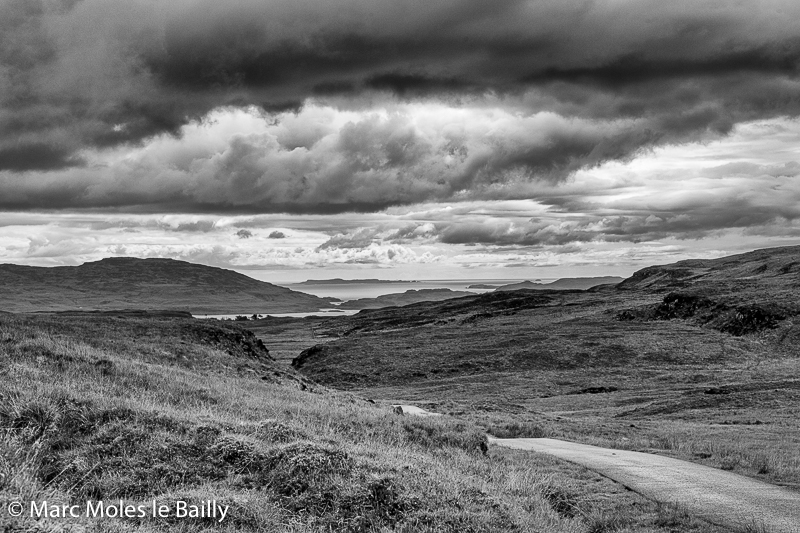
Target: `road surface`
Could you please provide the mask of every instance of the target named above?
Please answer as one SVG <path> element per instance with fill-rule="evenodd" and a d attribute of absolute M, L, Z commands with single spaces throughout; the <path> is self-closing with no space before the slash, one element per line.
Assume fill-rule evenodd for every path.
<path fill-rule="evenodd" d="M 392 404 L 392 407 L 398 407 L 402 408 L 404 414 L 416 416 L 426 417 L 433 416 L 441 416 L 441 413 L 437 413 L 428 411 L 418 407 L 412 405 L 398 404 Z"/>
<path fill-rule="evenodd" d="M 490 437 L 490 443 L 516 449 L 545 453 L 581 465 L 605 476 L 652 500 L 677 504 L 692 514 L 719 525 L 733 528 L 750 525 L 763 525 L 772 533 L 800 533 L 800 493 L 725 471 L 688 462 L 652 454 L 611 449 L 545 438 L 494 439 Z"/>

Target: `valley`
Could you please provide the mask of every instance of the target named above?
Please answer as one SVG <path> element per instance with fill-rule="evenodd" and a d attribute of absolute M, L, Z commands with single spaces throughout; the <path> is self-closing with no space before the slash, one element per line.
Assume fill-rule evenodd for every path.
<path fill-rule="evenodd" d="M 288 530 L 408 531 L 723 532 L 679 507 L 650 502 L 589 470 L 541 455 L 487 445 L 487 438 L 550 438 L 677 458 L 800 490 L 800 434 L 796 414 L 800 405 L 800 368 L 798 308 L 800 247 L 759 251 L 711 261 L 691 261 L 643 269 L 618 285 L 605 284 L 586 290 L 509 290 L 367 310 L 348 316 L 221 321 L 196 319 L 179 309 L 75 310 L 0 314 L 1 421 L 7 430 L 0 439 L 5 469 L 0 495 L 8 500 L 21 493 L 72 503 L 86 497 L 206 501 L 216 497 L 231 506 L 231 521 L 221 526 L 198 521 L 184 526 L 239 531 Z M 445 415 L 423 418 L 395 413 L 390 404 L 412 405 Z M 129 523 L 135 531 L 175 530 L 176 521 Z M 96 274 L 103 290 L 131 291 L 117 277 Z M 114 520 L 73 525 L 103 531 L 130 531 Z M 174 280 L 166 276 L 152 280 L 164 288 Z M 17 451 L 33 446 L 37 453 L 21 456 Z"/>
<path fill-rule="evenodd" d="M 764 251 L 707 262 L 694 261 L 645 269 L 617 286 L 603 286 L 587 291 L 512 291 L 366 312 L 320 323 L 314 330 L 328 338 L 304 350 L 291 365 L 312 380 L 361 395 L 416 405 L 469 420 L 499 437 L 555 437 L 627 449 L 656 451 L 794 487 L 800 487 L 800 432 L 795 421 L 800 399 L 797 309 L 799 248 Z"/>

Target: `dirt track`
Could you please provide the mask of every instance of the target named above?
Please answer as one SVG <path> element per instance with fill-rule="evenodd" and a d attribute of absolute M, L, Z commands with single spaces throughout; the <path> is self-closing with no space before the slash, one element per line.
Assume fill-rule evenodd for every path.
<path fill-rule="evenodd" d="M 772 533 L 800 533 L 800 493 L 721 470 L 658 455 L 597 447 L 552 439 L 538 438 L 496 439 L 490 438 L 490 442 L 500 446 L 549 454 L 591 469 L 655 501 L 676 503 L 692 514 L 726 527 L 739 527 L 749 525 L 763 525 Z"/>

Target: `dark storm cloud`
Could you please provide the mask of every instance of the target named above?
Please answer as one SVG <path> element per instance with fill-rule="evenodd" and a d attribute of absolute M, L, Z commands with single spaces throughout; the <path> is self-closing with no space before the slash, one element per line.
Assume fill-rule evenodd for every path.
<path fill-rule="evenodd" d="M 0 168 L 15 171 L 40 170 L 44 171 L 82 165 L 86 163 L 69 150 L 40 143 L 32 143 L 19 146 L 11 146 L 0 148 Z"/>
<path fill-rule="evenodd" d="M 442 93 L 468 93 L 471 89 L 476 92 L 481 88 L 465 80 L 454 78 L 441 78 L 433 77 L 422 74 L 398 73 L 387 73 L 376 75 L 366 81 L 365 86 L 373 89 L 388 90 L 400 96 L 418 96 Z"/>
<path fill-rule="evenodd" d="M 441 0 L 240 1 L 222 4 L 208 0 L 179 0 L 155 5 L 149 2 L 6 0 L 0 4 L 0 169 L 13 173 L 64 169 L 84 163 L 90 150 L 139 143 L 161 133 L 178 134 L 183 126 L 219 107 L 257 105 L 267 113 L 299 113 L 313 96 L 351 110 L 366 110 L 377 102 L 445 102 L 451 105 L 503 106 L 523 117 L 549 111 L 564 120 L 532 121 L 480 145 L 446 132 L 442 139 L 424 138 L 403 120 L 348 125 L 335 135 L 337 144 L 321 147 L 304 143 L 308 157 L 290 153 L 301 145 L 246 138 L 236 139 L 224 153 L 197 163 L 192 175 L 163 176 L 148 187 L 154 169 L 110 170 L 96 181 L 66 172 L 61 179 L 77 183 L 3 181 L 2 207 L 144 207 L 179 210 L 329 212 L 376 209 L 405 203 L 480 195 L 513 179 L 559 181 L 579 169 L 633 156 L 660 143 L 690 142 L 728 133 L 737 122 L 800 113 L 800 4 L 787 1 L 761 2 L 757 7 L 733 1 L 624 3 L 605 1 Z M 440 162 L 448 156 L 456 162 L 447 167 Z M 473 139 L 489 133 L 473 132 Z"/>
<path fill-rule="evenodd" d="M 57 176 L 35 175 L 21 181 L 0 172 L 0 189 L 8 192 L 0 197 L 0 208 L 13 209 L 27 205 L 42 208 L 126 208 L 136 210 L 239 212 L 303 212 L 324 214 L 379 210 L 389 206 L 452 198 L 523 197 L 530 192 L 516 184 L 535 179 L 556 183 L 575 170 L 630 156 L 650 137 L 646 121 L 637 126 L 621 120 L 610 123 L 564 118 L 550 112 L 524 117 L 505 112 L 479 111 L 450 115 L 447 106 L 431 107 L 431 115 L 445 115 L 420 127 L 412 113 L 395 113 L 383 116 L 365 111 L 341 126 L 333 126 L 314 115 L 327 110 L 309 109 L 263 128 L 263 132 L 233 136 L 219 151 L 185 148 L 177 141 L 162 140 L 148 149 L 107 166 L 63 172 Z"/>
<path fill-rule="evenodd" d="M 793 40 L 788 40 L 780 46 L 764 46 L 741 51 L 723 52 L 716 56 L 696 58 L 649 58 L 642 54 L 634 54 L 616 58 L 610 63 L 595 66 L 570 68 L 549 67 L 521 78 L 522 82 L 532 83 L 553 82 L 558 81 L 583 84 L 595 84 L 617 89 L 627 86 L 655 81 L 664 81 L 697 78 L 710 78 L 741 73 L 755 73 L 769 75 L 797 76 L 800 65 L 800 38 Z"/>

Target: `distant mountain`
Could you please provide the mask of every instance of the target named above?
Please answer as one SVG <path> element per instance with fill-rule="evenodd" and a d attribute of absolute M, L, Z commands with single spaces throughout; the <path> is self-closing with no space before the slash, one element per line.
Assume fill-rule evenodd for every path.
<path fill-rule="evenodd" d="M 495 289 L 501 286 L 498 285 L 484 284 L 473 284 L 466 287 L 469 289 Z"/>
<path fill-rule="evenodd" d="M 311 312 L 331 305 L 332 298 L 321 298 L 263 282 L 229 270 L 169 259 L 109 258 L 73 267 L 34 267 L 0 263 L 0 309 L 15 312 L 81 310 L 143 310 L 148 309 L 188 311 L 195 314 L 216 314 L 284 312 Z"/>
<path fill-rule="evenodd" d="M 417 281 L 399 280 L 362 279 L 345 280 L 340 278 L 335 278 L 331 279 L 326 279 L 316 280 L 312 279 L 302 282 L 293 285 L 338 285 L 361 284 L 404 284 L 417 283 Z"/>
<path fill-rule="evenodd" d="M 422 302 L 439 301 L 467 296 L 474 296 L 476 293 L 464 291 L 453 291 L 449 289 L 422 289 L 420 290 L 409 290 L 402 293 L 389 294 L 380 296 L 375 298 L 365 298 L 347 301 L 336 307 L 340 309 L 376 309 L 395 306 L 402 306 Z"/>
<path fill-rule="evenodd" d="M 550 283 L 539 283 L 528 281 L 501 286 L 495 289 L 497 291 L 503 291 L 524 289 L 533 290 L 561 290 L 588 289 L 599 285 L 612 284 L 617 284 L 623 281 L 624 278 L 613 276 L 605 277 L 592 277 L 562 278 Z"/>

